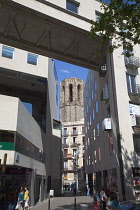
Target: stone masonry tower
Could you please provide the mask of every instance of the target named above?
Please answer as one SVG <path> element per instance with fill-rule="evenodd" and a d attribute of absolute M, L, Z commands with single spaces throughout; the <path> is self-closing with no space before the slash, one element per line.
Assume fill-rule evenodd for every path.
<path fill-rule="evenodd" d="M 61 122 L 64 122 L 77 121 L 83 118 L 84 116 L 84 103 L 83 99 L 84 87 L 84 83 L 82 79 L 74 78 L 68 78 L 64 80 L 63 80 L 60 85 L 60 118 Z"/>

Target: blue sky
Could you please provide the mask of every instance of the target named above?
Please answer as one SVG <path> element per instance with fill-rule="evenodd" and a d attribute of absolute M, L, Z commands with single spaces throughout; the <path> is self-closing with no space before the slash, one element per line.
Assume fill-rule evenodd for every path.
<path fill-rule="evenodd" d="M 84 80 L 85 83 L 86 80 L 88 69 L 74 65 L 67 63 L 61 61 L 55 60 L 56 72 L 57 70 L 58 77 L 58 81 L 59 83 L 66 78 L 75 77 L 79 78 Z"/>

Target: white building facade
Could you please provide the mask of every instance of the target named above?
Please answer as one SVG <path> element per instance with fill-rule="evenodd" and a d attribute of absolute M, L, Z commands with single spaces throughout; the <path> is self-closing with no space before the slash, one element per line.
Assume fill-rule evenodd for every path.
<path fill-rule="evenodd" d="M 0 178 L 1 188 L 8 193 L 8 188 L 20 190 L 18 188 L 27 186 L 29 188 L 31 201 L 31 205 L 35 205 L 37 201 L 45 199 L 51 188 L 57 196 L 61 194 L 61 179 L 62 172 L 60 171 L 61 163 L 61 126 L 55 126 L 55 122 L 58 118 L 57 87 L 58 83 L 54 60 L 35 54 L 5 45 L 0 44 L 0 109 L 1 113 L 0 118 L 0 155 L 1 163 L 4 163 L 5 154 L 7 154 L 6 168 L 1 173 Z M 53 154 L 55 150 L 59 151 L 55 155 Z M 53 95 L 51 92 L 53 88 Z M 57 169 L 55 164 L 59 167 Z M 52 184 L 56 182 L 55 186 Z"/>
<path fill-rule="evenodd" d="M 95 183 L 95 188 L 99 193 L 101 187 L 108 188 L 112 191 L 116 191 L 118 193 L 120 200 L 131 199 L 139 199 L 140 195 L 140 190 L 139 186 L 140 180 L 140 169 L 139 165 L 140 159 L 140 143 L 139 139 L 140 135 L 139 128 L 140 104 L 140 91 L 139 87 L 140 83 L 139 70 L 140 65 L 139 50 L 139 46 L 134 46 L 134 56 L 127 58 L 125 56 L 121 55 L 122 49 L 115 50 L 113 54 L 106 53 L 105 59 L 101 65 L 99 73 L 93 71 L 89 71 L 85 87 L 84 101 L 85 107 L 84 111 L 85 119 L 85 154 L 86 174 L 88 174 L 90 187 L 92 188 Z"/>

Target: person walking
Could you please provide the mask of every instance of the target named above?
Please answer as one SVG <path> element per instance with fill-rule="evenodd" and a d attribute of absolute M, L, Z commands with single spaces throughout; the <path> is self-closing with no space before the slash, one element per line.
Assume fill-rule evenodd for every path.
<path fill-rule="evenodd" d="M 106 210 L 106 207 L 107 197 L 105 193 L 104 188 L 102 188 L 100 194 L 100 199 L 103 206 L 103 210 Z"/>
<path fill-rule="evenodd" d="M 116 194 L 115 193 L 113 197 L 110 201 L 110 209 L 115 210 L 121 209 L 120 204 L 120 202 L 119 202 Z"/>
<path fill-rule="evenodd" d="M 24 198 L 24 209 L 28 209 L 29 210 L 29 189 L 28 191 L 27 187 L 25 187 Z"/>
<path fill-rule="evenodd" d="M 90 189 L 88 184 L 86 184 L 86 187 L 87 191 L 86 189 L 87 194 L 85 195 L 90 196 Z"/>
<path fill-rule="evenodd" d="M 20 189 L 20 191 L 18 195 L 18 199 L 17 203 L 19 204 L 19 210 L 23 210 L 24 208 L 24 194 L 23 189 Z"/>

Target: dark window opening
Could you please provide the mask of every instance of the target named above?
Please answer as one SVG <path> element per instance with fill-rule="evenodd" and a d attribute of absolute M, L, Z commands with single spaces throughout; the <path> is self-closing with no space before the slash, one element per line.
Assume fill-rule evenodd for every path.
<path fill-rule="evenodd" d="M 73 87 L 71 83 L 69 86 L 69 101 L 72 102 L 73 100 Z"/>
<path fill-rule="evenodd" d="M 78 102 L 80 102 L 80 91 L 81 93 L 80 89 L 81 91 L 81 86 L 79 85 L 77 86 L 78 94 Z"/>

